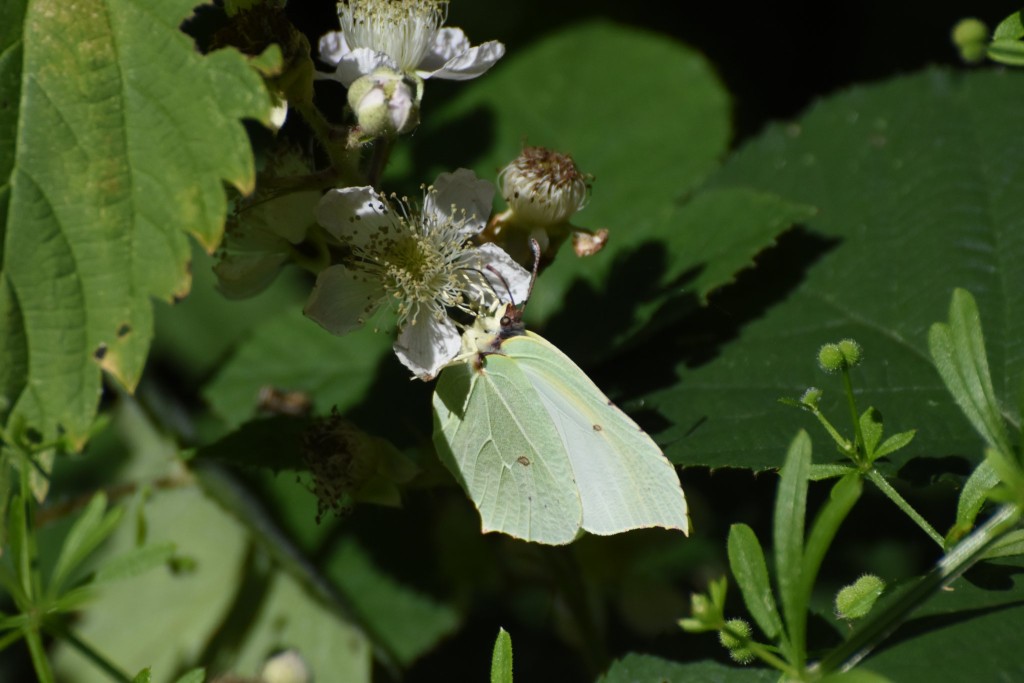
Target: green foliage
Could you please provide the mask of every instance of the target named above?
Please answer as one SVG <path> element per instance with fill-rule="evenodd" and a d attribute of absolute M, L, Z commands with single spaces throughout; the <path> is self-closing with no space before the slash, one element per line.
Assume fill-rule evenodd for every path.
<path fill-rule="evenodd" d="M 60 430 L 73 447 L 80 448 L 97 410 L 101 368 L 129 389 L 137 385 L 152 336 L 151 298 L 183 297 L 190 288 L 188 234 L 212 250 L 220 241 L 227 205 L 222 180 L 247 193 L 254 184 L 252 153 L 239 118 L 268 119 L 270 103 L 257 74 L 238 53 L 227 49 L 201 57 L 177 27 L 194 6 L 190 0 L 165 1 L 145 12 L 131 3 L 110 0 L 88 13 L 63 4 L 56 9 L 36 3 L 6 3 L 7 27 L 21 27 L 21 35 L 6 30 L 0 98 L 18 106 L 5 108 L 2 131 L 5 187 L 0 232 L 3 236 L 0 285 L 0 394 L 5 398 L 4 421 L 23 420 L 50 438 Z"/>
<path fill-rule="evenodd" d="M 1019 447 L 1024 226 L 1024 139 L 1019 135 L 1024 73 L 934 69 L 837 91 L 792 121 L 762 126 L 742 85 L 750 62 L 721 65 L 741 94 L 736 103 L 701 51 L 621 22 L 641 10 L 621 5 L 609 19 L 562 24 L 575 6 L 550 6 L 543 35 L 525 4 L 502 10 L 531 20 L 529 41 L 508 41 L 508 54 L 478 79 L 448 85 L 403 63 L 386 84 L 364 73 L 357 95 L 312 74 L 321 27 L 299 3 L 233 2 L 195 9 L 182 0 L 143 9 L 119 0 L 60 6 L 18 0 L 0 7 L 0 652 L 0 678 L 50 682 L 276 680 L 283 675 L 364 683 L 479 678 L 492 633 L 491 681 L 513 680 L 510 623 L 517 634 L 516 672 L 523 681 L 760 681 L 1017 680 L 1024 672 L 1014 658 L 1024 603 L 1024 468 Z M 474 185 L 467 215 L 444 215 L 456 190 L 424 190 L 425 222 L 416 187 L 462 166 L 489 180 L 528 143 L 563 152 L 574 184 L 547 185 L 548 198 L 575 193 L 569 213 L 534 235 L 486 204 L 487 186 Z M 960 23 L 952 36 L 964 59 L 1020 64 L 1024 25 L 1017 11 L 990 32 L 979 20 Z M 335 337 L 304 318 L 301 308 L 326 267 L 346 269 L 326 316 L 358 321 L 364 329 Z M 499 305 L 526 288 L 527 276 L 494 250 L 504 244 L 528 269 L 530 236 L 550 238 L 537 258 L 526 320 Z M 408 380 L 410 348 L 454 359 L 435 385 Z M 436 228 L 479 263 L 427 259 Z M 231 280 L 272 285 L 244 303 L 220 297 Z M 364 187 L 413 196 L 388 217 Z M 271 103 L 288 105 L 288 125 L 274 134 L 242 120 L 271 124 Z M 317 199 L 328 188 L 356 191 L 333 204 L 326 220 Z M 720 576 L 689 601 L 679 588 L 702 576 Z M 324 223 L 377 225 L 360 240 Z M 381 280 L 389 285 L 376 317 L 362 321 Z M 903 512 L 925 534 L 916 539 L 888 517 Z M 468 15 L 495 23 L 489 10 L 457 2 Z M 447 66 L 501 52 L 491 43 Z M 485 221 L 492 219 L 471 245 L 462 230 Z M 376 137 L 363 113 L 387 115 Z M 681 661 L 633 653 L 656 647 Z M 436 336 L 403 336 L 416 323 Z M 430 392 L 439 422 L 431 440 Z M 733 118 L 744 144 L 732 152 Z M 811 416 L 825 431 L 804 432 Z"/>
<path fill-rule="evenodd" d="M 492 683 L 513 683 L 513 662 L 511 637 L 504 628 L 500 628 L 493 649 L 490 679 Z"/>
<path fill-rule="evenodd" d="M 804 423 L 798 414 L 774 403 L 777 397 L 795 394 L 795 378 L 812 378 L 814 353 L 824 340 L 851 336 L 884 363 L 868 362 L 854 370 L 866 388 L 859 400 L 884 407 L 886 414 L 912 420 L 918 434 L 912 447 L 892 458 L 897 467 L 914 456 L 931 453 L 976 453 L 975 440 L 966 433 L 964 420 L 945 390 L 927 355 L 926 330 L 947 306 L 949 291 L 958 286 L 973 291 L 987 320 L 996 395 L 1007 401 L 1017 395 L 1022 357 L 1002 351 L 1015 338 L 1024 288 L 1019 268 L 1001 257 L 1019 250 L 1024 196 L 1015 190 L 1024 180 L 1024 140 L 1015 132 L 1018 113 L 1024 104 L 1023 74 L 984 72 L 961 74 L 931 70 L 877 84 L 855 88 L 819 102 L 794 123 L 773 125 L 737 152 L 707 183 L 712 188 L 753 187 L 816 207 L 819 211 L 765 255 L 746 281 L 712 302 L 743 324 L 740 336 L 727 327 L 711 344 L 715 351 L 706 362 L 675 364 L 673 377 L 643 398 L 672 425 L 655 437 L 667 444 L 666 456 L 678 463 L 765 469 L 777 465 L 777 454 Z M 827 396 L 820 406 L 824 413 L 836 411 L 840 399 Z M 684 346 L 671 349 L 668 358 L 694 353 Z M 964 245 L 972 245 L 971 259 L 964 258 Z"/>

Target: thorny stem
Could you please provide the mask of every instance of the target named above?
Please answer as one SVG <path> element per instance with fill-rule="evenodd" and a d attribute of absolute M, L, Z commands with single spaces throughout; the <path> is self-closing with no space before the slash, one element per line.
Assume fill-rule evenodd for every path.
<path fill-rule="evenodd" d="M 814 666 L 814 670 L 824 675 L 836 671 L 846 671 L 854 667 L 887 637 L 932 595 L 947 586 L 978 561 L 992 544 L 1020 525 L 1021 511 L 1017 505 L 1009 504 L 999 509 L 989 520 L 942 557 L 931 571 L 882 610 L 868 617 L 846 642 L 840 645 Z"/>

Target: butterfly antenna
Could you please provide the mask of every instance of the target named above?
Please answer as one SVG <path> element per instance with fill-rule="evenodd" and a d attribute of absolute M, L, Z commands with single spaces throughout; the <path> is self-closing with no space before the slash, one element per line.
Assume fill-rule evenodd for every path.
<path fill-rule="evenodd" d="M 534 258 L 532 273 L 527 295 L 527 300 L 529 300 L 532 294 L 532 289 L 537 278 L 541 254 L 541 250 L 538 241 L 532 237 L 530 240 L 531 248 Z"/>
<path fill-rule="evenodd" d="M 517 305 L 511 291 L 509 284 L 502 274 L 490 264 L 486 264 L 484 267 L 496 276 L 502 284 L 505 289 L 511 303 L 515 306 Z M 491 285 L 492 291 L 494 291 L 493 285 Z M 489 279 L 488 282 L 490 284 Z M 495 293 L 497 295 L 496 290 Z M 498 296 L 499 300 L 500 296 Z"/>

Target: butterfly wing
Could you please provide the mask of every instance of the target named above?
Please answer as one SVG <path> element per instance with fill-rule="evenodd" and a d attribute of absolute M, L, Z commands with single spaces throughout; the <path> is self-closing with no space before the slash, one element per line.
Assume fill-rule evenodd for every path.
<path fill-rule="evenodd" d="M 526 378 L 515 360 L 496 354 L 487 356 L 485 368 L 476 368 L 473 363 L 462 363 L 442 370 L 434 395 L 434 444 L 440 456 L 478 508 L 484 532 L 497 531 L 525 540 L 549 544 L 567 544 L 578 535 L 583 513 L 568 457 L 559 434 L 544 409 L 537 390 Z"/>
<path fill-rule="evenodd" d="M 630 418 L 613 404 L 573 361 L 546 340 L 532 333 L 504 340 L 502 350 L 539 397 L 541 410 L 531 410 L 530 430 L 541 423 L 553 426 L 571 465 L 583 508 L 582 529 L 598 535 L 610 535 L 638 528 L 659 527 L 689 531 L 686 501 L 674 468 L 651 438 Z M 544 419 L 534 416 L 543 411 Z"/>

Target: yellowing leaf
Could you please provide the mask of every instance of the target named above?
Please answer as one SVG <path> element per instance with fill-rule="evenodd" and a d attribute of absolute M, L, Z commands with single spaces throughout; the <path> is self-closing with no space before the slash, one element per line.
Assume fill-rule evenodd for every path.
<path fill-rule="evenodd" d="M 92 0 L 76 3 L 19 1 L 0 9 L 0 123 L 0 288 L 0 397 L 0 419 L 19 415 L 47 436 L 61 428 L 78 443 L 83 442 L 100 394 L 100 367 L 131 390 L 139 378 L 152 335 L 151 296 L 168 300 L 186 295 L 190 287 L 188 234 L 211 250 L 219 242 L 227 206 L 223 180 L 246 193 L 254 184 L 253 158 L 240 118 L 269 119 L 270 102 L 259 77 L 242 55 L 227 49 L 203 57 L 178 26 L 191 14 L 192 0 L 135 3 L 124 0 Z"/>

